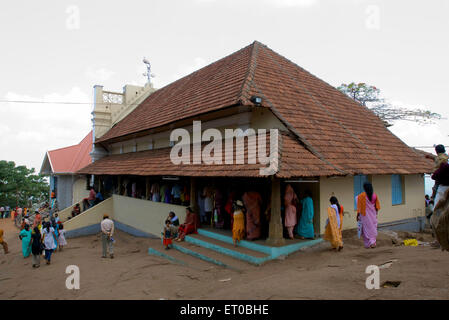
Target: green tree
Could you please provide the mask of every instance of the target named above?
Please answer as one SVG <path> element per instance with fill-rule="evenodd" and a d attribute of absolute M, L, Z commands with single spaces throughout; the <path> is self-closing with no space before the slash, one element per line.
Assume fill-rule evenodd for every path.
<path fill-rule="evenodd" d="M 338 89 L 362 105 L 367 107 L 383 120 L 387 127 L 392 126 L 395 121 L 402 120 L 416 122 L 422 124 L 427 124 L 434 123 L 434 120 L 438 120 L 442 118 L 440 114 L 431 112 L 431 111 L 419 108 L 420 109 L 412 109 L 395 106 L 380 97 L 380 90 L 374 86 L 371 86 L 364 83 L 355 83 L 353 82 L 349 84 L 341 84 Z"/>
<path fill-rule="evenodd" d="M 37 203 L 44 201 L 48 198 L 49 186 L 43 175 L 35 174 L 34 168 L 30 169 L 24 166 L 16 166 L 14 162 L 2 160 L 0 163 L 0 206 L 4 206 L 9 205 L 10 207 L 21 206 L 26 206 L 30 205 L 30 202 Z"/>

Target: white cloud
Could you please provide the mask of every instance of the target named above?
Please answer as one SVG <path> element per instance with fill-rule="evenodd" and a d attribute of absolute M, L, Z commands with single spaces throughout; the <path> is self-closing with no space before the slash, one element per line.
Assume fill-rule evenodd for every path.
<path fill-rule="evenodd" d="M 179 66 L 178 70 L 172 77 L 171 81 L 175 81 L 183 77 L 188 75 L 193 72 L 198 70 L 203 67 L 207 65 L 207 64 L 206 60 L 200 57 L 196 57 L 190 64 L 184 64 Z"/>
<path fill-rule="evenodd" d="M 309 7 L 318 4 L 318 0 L 265 0 L 264 2 L 267 4 L 272 5 L 276 7 Z"/>
<path fill-rule="evenodd" d="M 243 0 L 245 1 L 239 0 L 240 1 L 234 0 L 221 1 L 220 4 L 223 4 L 231 6 L 236 6 L 236 5 L 240 6 L 244 5 L 253 6 L 259 6 L 260 4 L 264 4 L 268 6 L 271 6 L 279 8 L 306 7 L 316 6 L 319 2 L 319 0 L 261 0 L 263 1 L 257 0 Z M 220 0 L 195 0 L 196 3 L 201 4 L 217 4 Z"/>
<path fill-rule="evenodd" d="M 429 125 L 421 125 L 416 123 L 405 121 L 399 121 L 394 124 L 390 129 L 393 133 L 410 146 L 415 147 L 431 147 L 436 144 L 440 144 L 449 145 L 449 129 L 449 120 L 441 120 L 436 123 Z M 429 152 L 433 152 L 432 148 L 428 148 L 426 149 L 422 149 Z"/>
<path fill-rule="evenodd" d="M 42 101 L 54 103 L 5 103 L 0 109 L 0 160 L 13 161 L 17 164 L 32 167 L 39 171 L 43 159 L 46 151 L 79 143 L 91 129 L 91 97 L 75 86 L 67 94 L 51 93 L 38 97 L 34 97 L 9 91 L 4 97 L 5 100 L 14 101 Z M 57 102 L 81 102 L 86 104 L 61 104 Z"/>
<path fill-rule="evenodd" d="M 109 70 L 105 68 L 98 68 L 88 67 L 85 72 L 85 76 L 89 79 L 88 80 L 96 84 L 101 84 L 105 82 L 111 78 L 116 74 L 114 71 Z"/>

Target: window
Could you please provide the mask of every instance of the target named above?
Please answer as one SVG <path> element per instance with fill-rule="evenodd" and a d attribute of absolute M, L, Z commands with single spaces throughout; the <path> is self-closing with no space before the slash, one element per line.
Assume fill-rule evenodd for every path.
<path fill-rule="evenodd" d="M 392 205 L 399 205 L 404 204 L 404 191 L 403 193 L 404 185 L 403 176 L 399 175 L 393 175 L 391 176 L 392 194 Z"/>
<path fill-rule="evenodd" d="M 354 210 L 358 210 L 357 209 L 356 197 L 360 194 L 364 192 L 363 186 L 365 182 L 370 182 L 370 179 L 365 175 L 357 175 L 355 176 L 354 177 Z"/>

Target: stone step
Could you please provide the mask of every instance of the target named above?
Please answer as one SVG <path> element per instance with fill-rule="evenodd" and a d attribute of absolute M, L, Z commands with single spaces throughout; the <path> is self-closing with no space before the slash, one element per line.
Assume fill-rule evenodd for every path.
<path fill-rule="evenodd" d="M 186 242 L 196 246 L 204 248 L 208 250 L 213 251 L 221 255 L 225 255 L 238 260 L 244 261 L 251 264 L 256 265 L 260 265 L 272 259 L 270 255 L 242 247 L 235 247 L 228 243 L 221 241 L 217 239 L 198 234 L 199 235 L 192 235 L 186 236 L 185 241 Z"/>

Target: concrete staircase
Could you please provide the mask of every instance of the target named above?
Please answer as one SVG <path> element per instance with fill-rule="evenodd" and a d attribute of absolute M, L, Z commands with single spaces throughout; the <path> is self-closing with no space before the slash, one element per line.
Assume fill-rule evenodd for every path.
<path fill-rule="evenodd" d="M 238 270 L 238 265 L 243 262 L 256 266 L 260 266 L 267 262 L 300 250 L 306 247 L 310 247 L 322 242 L 322 239 L 295 242 L 281 247 L 273 247 L 250 241 L 241 241 L 237 247 L 233 246 L 232 236 L 204 229 L 199 229 L 197 234 L 187 235 L 184 242 L 173 242 L 173 249 L 190 256 L 224 267 Z M 177 263 L 183 264 L 183 260 L 178 257 L 174 261 L 170 250 L 158 250 L 150 248 L 148 254 L 164 257 Z"/>

